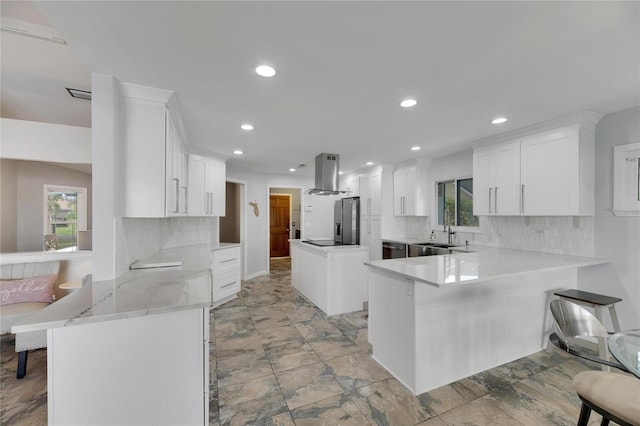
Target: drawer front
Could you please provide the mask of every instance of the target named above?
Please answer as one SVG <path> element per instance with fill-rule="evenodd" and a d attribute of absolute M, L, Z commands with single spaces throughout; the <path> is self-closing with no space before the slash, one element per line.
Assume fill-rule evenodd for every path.
<path fill-rule="evenodd" d="M 221 273 L 213 278 L 213 300 L 216 301 L 239 292 L 241 289 L 241 283 L 240 270 L 230 271 L 225 273 Z"/>
<path fill-rule="evenodd" d="M 215 276 L 218 272 L 232 271 L 230 270 L 240 269 L 240 250 L 239 246 L 234 248 L 214 251 L 212 257 L 212 268 Z"/>

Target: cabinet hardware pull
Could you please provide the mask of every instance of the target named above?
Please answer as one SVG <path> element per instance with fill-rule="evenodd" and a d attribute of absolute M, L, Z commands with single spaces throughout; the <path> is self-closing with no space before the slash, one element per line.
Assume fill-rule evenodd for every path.
<path fill-rule="evenodd" d="M 223 260 L 219 263 L 225 263 L 237 260 L 239 258 L 233 258 L 229 259 Z"/>
<path fill-rule="evenodd" d="M 172 179 L 175 183 L 175 211 L 174 209 L 173 213 L 179 213 L 179 189 L 180 187 L 178 178 L 172 178 Z"/>
<path fill-rule="evenodd" d="M 214 194 L 213 193 L 209 193 L 211 194 L 210 199 L 210 214 L 213 214 L 214 196 Z"/>
<path fill-rule="evenodd" d="M 498 213 L 497 208 L 498 189 L 498 188 L 499 187 L 495 187 L 494 192 L 494 213 Z"/>
<path fill-rule="evenodd" d="M 237 281 L 234 281 L 230 283 L 222 286 L 220 287 L 221 289 L 224 288 L 228 287 L 237 283 Z"/>
<path fill-rule="evenodd" d="M 183 186 L 184 194 L 184 209 L 183 213 L 187 214 L 188 198 L 188 188 L 187 186 Z"/>
<path fill-rule="evenodd" d="M 521 213 L 524 214 L 524 202 L 525 190 L 525 186 L 523 183 L 521 186 Z"/>
<path fill-rule="evenodd" d="M 489 196 L 488 205 L 489 213 L 492 213 L 491 206 L 491 197 L 492 189 L 494 188 L 489 187 Z"/>

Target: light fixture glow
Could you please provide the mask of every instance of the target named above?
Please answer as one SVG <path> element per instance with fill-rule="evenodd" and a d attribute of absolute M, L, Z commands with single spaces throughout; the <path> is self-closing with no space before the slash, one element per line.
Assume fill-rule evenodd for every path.
<path fill-rule="evenodd" d="M 235 150 L 234 149 L 233 154 L 238 155 L 242 155 L 243 153 L 243 151 L 241 150 Z"/>
<path fill-rule="evenodd" d="M 290 167 L 289 172 L 294 172 L 297 170 L 295 168 L 291 168 Z"/>
<path fill-rule="evenodd" d="M 419 146 L 414 146 L 410 148 L 413 151 L 417 151 L 421 149 L 421 147 Z"/>
<path fill-rule="evenodd" d="M 241 125 L 241 129 L 248 131 L 250 131 L 254 129 L 254 126 L 252 124 L 246 123 Z"/>
<path fill-rule="evenodd" d="M 369 161 L 365 163 L 367 166 L 370 166 L 374 164 L 373 162 Z"/>
<path fill-rule="evenodd" d="M 503 117 L 497 117 L 491 121 L 491 124 L 501 124 L 507 121 L 507 118 Z"/>
<path fill-rule="evenodd" d="M 263 77 L 271 77 L 275 76 L 276 72 L 274 68 L 270 66 L 266 65 L 261 65 L 257 67 L 256 66 L 255 72 L 259 75 Z"/>
<path fill-rule="evenodd" d="M 401 100 L 400 106 L 404 108 L 409 108 L 415 106 L 417 103 L 418 102 L 414 99 L 406 99 L 402 101 Z"/>
<path fill-rule="evenodd" d="M 338 173 L 339 175 L 343 175 L 344 172 L 343 171 L 339 171 Z"/>

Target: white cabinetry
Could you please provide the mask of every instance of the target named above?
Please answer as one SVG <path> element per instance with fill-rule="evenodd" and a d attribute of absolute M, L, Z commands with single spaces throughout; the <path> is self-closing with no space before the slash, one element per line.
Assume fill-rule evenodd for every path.
<path fill-rule="evenodd" d="M 360 209 L 361 213 L 360 222 L 360 245 L 368 247 L 370 260 L 377 260 L 382 258 L 381 239 L 381 220 L 380 220 L 382 201 L 382 192 L 381 185 L 382 171 L 380 168 L 375 171 L 360 176 Z"/>
<path fill-rule="evenodd" d="M 473 158 L 473 205 L 474 215 L 520 215 L 520 141 L 511 141 L 474 150 Z"/>
<path fill-rule="evenodd" d="M 188 188 L 188 212 L 189 216 L 224 216 L 225 212 L 225 191 L 226 169 L 225 163 L 219 160 L 190 153 L 188 157 L 188 176 L 190 184 Z"/>
<path fill-rule="evenodd" d="M 340 191 L 346 191 L 346 194 L 344 194 L 344 197 L 355 197 L 360 195 L 360 187 L 359 176 L 355 175 L 356 176 L 350 176 L 343 179 L 340 185 Z"/>
<path fill-rule="evenodd" d="M 394 216 L 427 216 L 429 209 L 429 184 L 426 167 L 421 165 L 412 165 L 399 168 L 394 173 Z"/>
<path fill-rule="evenodd" d="M 241 261 L 240 247 L 232 247 L 230 248 L 214 250 L 212 253 L 212 301 L 214 307 L 226 302 L 235 298 L 237 293 L 241 290 Z"/>
<path fill-rule="evenodd" d="M 164 217 L 186 215 L 185 197 L 187 190 L 183 168 L 183 142 L 184 138 L 180 133 L 181 126 L 179 111 L 169 110 L 173 92 L 122 83 L 121 90 L 120 117 L 123 131 L 122 172 L 124 199 L 123 216 L 128 217 Z"/>
<path fill-rule="evenodd" d="M 361 211 L 363 215 L 381 215 L 381 180 L 382 172 L 380 170 L 360 176 L 360 189 Z"/>
<path fill-rule="evenodd" d="M 570 216 L 594 215 L 594 160 L 595 150 L 593 129 L 576 125 L 572 125 L 523 137 L 516 141 L 502 143 L 474 149 L 474 215 Z"/>
<path fill-rule="evenodd" d="M 594 161 L 595 151 L 593 130 L 582 129 L 577 126 L 571 126 L 527 137 L 521 141 L 521 174 L 522 210 L 525 215 L 547 216 L 554 215 L 592 215 L 594 211 Z"/>

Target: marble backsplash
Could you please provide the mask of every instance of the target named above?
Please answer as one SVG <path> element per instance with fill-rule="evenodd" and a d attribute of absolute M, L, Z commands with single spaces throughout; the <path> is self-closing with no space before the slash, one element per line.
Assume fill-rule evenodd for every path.
<path fill-rule="evenodd" d="M 116 262 L 117 276 L 129 269 L 129 265 L 135 261 L 149 256 L 162 249 L 180 247 L 189 245 L 210 243 L 218 240 L 218 219 L 211 217 L 177 217 L 173 218 L 116 218 Z"/>
<path fill-rule="evenodd" d="M 467 241 L 471 244 L 486 246 L 517 249 L 582 256 L 594 256 L 594 224 L 593 217 L 585 216 L 566 217 L 562 216 L 541 217 L 499 216 L 484 216 L 479 218 L 479 232 L 457 232 L 454 236 L 454 243 L 463 244 Z M 441 226 L 435 226 L 435 231 L 438 241 L 446 241 L 446 235 Z"/>

